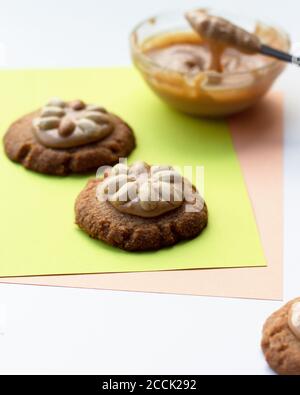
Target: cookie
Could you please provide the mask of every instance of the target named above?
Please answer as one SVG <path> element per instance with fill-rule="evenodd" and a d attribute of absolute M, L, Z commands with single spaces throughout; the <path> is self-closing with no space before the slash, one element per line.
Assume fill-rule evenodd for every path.
<path fill-rule="evenodd" d="M 266 359 L 271 368 L 277 373 L 281 375 L 300 375 L 300 298 L 294 299 L 296 300 L 291 301 L 279 310 L 270 316 L 266 322 L 263 329 L 262 348 Z"/>
<path fill-rule="evenodd" d="M 168 183 L 164 177 L 168 175 L 172 177 L 169 170 L 156 171 L 156 179 L 152 173 L 151 180 L 140 181 L 141 174 L 137 174 L 144 164 L 136 163 L 124 172 L 119 172 L 120 165 L 115 166 L 105 178 L 91 180 L 77 198 L 75 205 L 76 224 L 84 231 L 93 238 L 101 240 L 113 246 L 130 251 L 137 251 L 156 250 L 173 245 L 183 240 L 192 239 L 199 235 L 206 226 L 208 221 L 208 211 L 205 203 L 193 186 L 190 195 L 180 198 L 174 191 L 178 186 L 173 185 L 177 182 L 173 179 L 169 182 L 170 188 L 170 196 L 167 200 L 165 188 Z M 151 189 L 145 192 L 145 186 L 152 186 L 152 192 L 158 192 L 155 200 L 150 202 L 145 196 Z M 98 197 L 112 187 L 114 177 L 117 183 L 115 190 L 105 199 Z M 148 176 L 153 168 L 145 164 Z M 124 191 L 129 195 L 124 197 Z"/>
<path fill-rule="evenodd" d="M 135 147 L 135 140 L 133 132 L 129 125 L 117 116 L 107 112 L 103 107 L 96 105 L 87 105 L 79 100 L 71 102 L 64 102 L 59 99 L 52 99 L 46 106 L 39 110 L 24 116 L 11 125 L 4 137 L 4 146 L 7 156 L 13 161 L 21 163 L 26 168 L 41 173 L 57 175 L 66 175 L 72 173 L 82 173 L 94 170 L 103 165 L 113 165 L 122 157 L 127 157 Z"/>

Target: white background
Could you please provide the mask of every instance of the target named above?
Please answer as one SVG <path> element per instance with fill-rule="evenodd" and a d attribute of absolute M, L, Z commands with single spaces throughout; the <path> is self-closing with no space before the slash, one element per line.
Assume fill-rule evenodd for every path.
<path fill-rule="evenodd" d="M 0 373 L 47 373 L 142 374 L 270 374 L 260 350 L 261 328 L 266 317 L 282 303 L 273 302 L 118 292 L 9 285 L 0 285 Z M 273 20 L 291 33 L 294 42 L 300 42 L 299 16 L 300 6 L 295 0 L 276 1 L 272 0 L 223 1 L 153 0 L 149 1 L 135 0 L 54 0 L 50 1 L 32 0 L 0 0 L 0 65 L 7 67 L 46 67 L 124 65 L 129 64 L 128 35 L 132 27 L 143 18 L 171 8 L 184 7 L 210 6 Z M 291 66 L 276 85 L 286 93 L 285 177 L 285 301 L 300 294 L 299 210 L 300 192 L 299 174 L 300 164 L 300 121 L 299 90 L 300 70 Z"/>

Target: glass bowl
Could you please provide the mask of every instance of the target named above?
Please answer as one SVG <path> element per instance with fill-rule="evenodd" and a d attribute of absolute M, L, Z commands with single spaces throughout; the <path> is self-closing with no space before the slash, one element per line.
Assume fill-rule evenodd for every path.
<path fill-rule="evenodd" d="M 264 57 L 263 64 L 246 71 L 236 71 L 219 73 L 212 71 L 203 71 L 193 76 L 188 73 L 177 71 L 166 66 L 162 66 L 147 54 L 148 49 L 155 48 L 155 43 L 174 34 L 174 38 L 186 34 L 194 34 L 195 38 L 201 40 L 193 31 L 184 17 L 184 12 L 168 12 L 148 19 L 140 23 L 131 33 L 130 40 L 132 60 L 146 82 L 155 93 L 168 104 L 183 112 L 194 115 L 209 117 L 221 117 L 240 112 L 255 104 L 261 97 L 265 95 L 286 66 L 283 62 L 270 58 Z M 284 31 L 277 27 L 238 15 L 233 15 L 208 9 L 210 14 L 219 15 L 242 27 L 251 32 L 256 32 L 264 44 L 273 46 L 284 51 L 290 51 L 290 38 Z M 252 55 L 261 57 L 263 55 Z"/>

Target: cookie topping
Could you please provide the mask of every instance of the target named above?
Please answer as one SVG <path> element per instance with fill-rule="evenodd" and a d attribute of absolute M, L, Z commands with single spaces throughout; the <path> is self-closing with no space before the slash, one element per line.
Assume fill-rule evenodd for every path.
<path fill-rule="evenodd" d="M 50 116 L 48 117 L 40 118 L 36 120 L 36 127 L 37 127 L 43 131 L 56 128 L 59 126 L 60 122 L 60 118 L 55 116 Z"/>
<path fill-rule="evenodd" d="M 103 107 L 96 104 L 91 104 L 87 105 L 86 109 L 90 111 L 94 111 L 98 112 L 107 113 L 107 110 Z"/>
<path fill-rule="evenodd" d="M 192 185 L 170 166 L 151 166 L 143 162 L 137 162 L 130 166 L 121 163 L 113 167 L 109 173 L 105 173 L 103 181 L 99 185 L 97 189 L 97 200 L 102 201 L 107 200 L 118 210 L 125 213 L 142 217 L 155 217 L 180 207 L 188 195 L 191 202 L 191 196 L 195 193 L 192 189 Z"/>
<path fill-rule="evenodd" d="M 98 124 L 100 124 L 107 121 L 108 117 L 106 114 L 100 112 L 94 111 L 87 111 L 85 115 L 85 119 L 88 119 L 93 121 Z"/>
<path fill-rule="evenodd" d="M 60 124 L 58 130 L 59 134 L 63 137 L 67 137 L 71 135 L 74 131 L 76 127 L 76 125 L 74 121 L 71 118 L 65 117 L 60 121 Z"/>
<path fill-rule="evenodd" d="M 297 302 L 293 304 L 289 312 L 289 321 L 288 321 L 290 329 L 299 340 L 300 342 L 300 302 Z"/>
<path fill-rule="evenodd" d="M 66 103 L 62 100 L 59 98 L 55 97 L 51 99 L 50 99 L 46 106 L 49 107 L 49 106 L 60 107 L 62 108 L 65 107 Z"/>
<path fill-rule="evenodd" d="M 86 105 L 82 100 L 76 100 L 68 103 L 63 101 L 58 98 L 52 98 L 41 111 L 40 117 L 33 120 L 33 129 L 36 137 L 40 143 L 47 147 L 54 148 L 68 148 L 75 147 L 102 140 L 104 138 L 113 131 L 114 127 L 113 117 L 101 106 L 94 104 Z"/>
<path fill-rule="evenodd" d="M 86 106 L 84 102 L 80 100 L 76 100 L 71 102 L 70 101 L 69 105 L 72 109 L 76 111 L 83 110 Z"/>
<path fill-rule="evenodd" d="M 53 116 L 62 117 L 65 115 L 65 111 L 63 108 L 55 106 L 47 106 L 43 108 L 41 113 L 41 117 L 46 117 Z"/>

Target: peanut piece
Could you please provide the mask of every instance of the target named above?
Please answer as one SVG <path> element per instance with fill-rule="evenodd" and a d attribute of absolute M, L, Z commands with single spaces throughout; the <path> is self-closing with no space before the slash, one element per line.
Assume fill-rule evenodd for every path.
<path fill-rule="evenodd" d="M 111 198 L 110 200 L 114 201 L 115 202 L 124 203 L 129 201 L 135 199 L 137 195 L 137 191 L 138 187 L 136 182 L 128 182 L 120 188 Z"/>
<path fill-rule="evenodd" d="M 126 174 L 128 173 L 128 168 L 125 164 L 121 163 L 120 163 L 116 165 L 111 169 L 111 173 L 109 174 L 113 175 Z"/>
<path fill-rule="evenodd" d="M 127 175 L 123 174 L 120 174 L 120 175 L 109 177 L 104 179 L 100 185 L 102 185 L 103 192 L 112 195 L 118 191 L 122 186 L 126 184 L 128 180 Z"/>
<path fill-rule="evenodd" d="M 131 166 L 129 170 L 129 174 L 136 176 L 141 175 L 139 174 L 147 173 L 147 171 L 149 167 L 146 163 L 142 161 L 137 161 L 139 162 L 136 162 Z"/>
<path fill-rule="evenodd" d="M 100 124 L 100 125 L 105 123 L 109 123 L 109 118 L 106 114 L 98 113 L 100 112 L 91 111 L 86 113 L 85 112 L 84 118 L 92 120 L 98 124 Z"/>
<path fill-rule="evenodd" d="M 52 98 L 48 101 L 47 106 L 60 107 L 62 108 L 65 107 L 65 102 L 59 98 L 55 97 L 53 98 Z"/>
<path fill-rule="evenodd" d="M 107 110 L 103 107 L 96 104 L 91 104 L 86 107 L 86 109 L 90 111 L 94 111 L 103 113 L 107 113 Z"/>
<path fill-rule="evenodd" d="M 61 117 L 65 115 L 65 111 L 63 108 L 55 106 L 47 106 L 43 108 L 41 113 L 41 117 L 48 117 L 52 116 Z"/>
<path fill-rule="evenodd" d="M 174 170 L 163 170 L 165 171 L 160 171 L 154 174 L 152 178 L 154 180 L 164 181 L 170 183 L 177 183 L 182 181 L 182 178 L 180 174 Z"/>
<path fill-rule="evenodd" d="M 83 101 L 79 100 L 75 100 L 71 102 L 70 101 L 69 105 L 73 110 L 78 111 L 83 110 L 86 106 L 86 105 Z"/>
<path fill-rule="evenodd" d="M 97 131 L 97 127 L 98 125 L 93 121 L 88 119 L 82 118 L 77 121 L 77 126 L 85 133 L 94 133 Z"/>
<path fill-rule="evenodd" d="M 74 131 L 76 127 L 76 126 L 73 120 L 67 117 L 66 117 L 61 120 L 58 131 L 61 137 L 67 137 L 71 135 Z"/>
<path fill-rule="evenodd" d="M 60 123 L 60 118 L 52 116 L 52 117 L 39 118 L 37 121 L 37 126 L 42 130 L 49 130 L 58 128 L 58 127 Z"/>
<path fill-rule="evenodd" d="M 158 172 L 164 171 L 167 170 L 172 170 L 174 169 L 170 166 L 166 165 L 153 165 L 155 166 L 151 166 L 151 173 L 152 175 Z"/>

